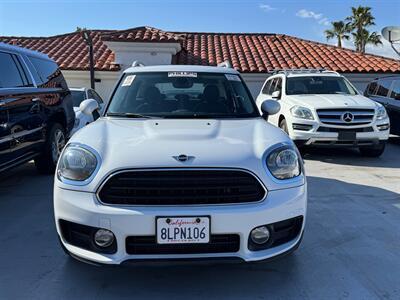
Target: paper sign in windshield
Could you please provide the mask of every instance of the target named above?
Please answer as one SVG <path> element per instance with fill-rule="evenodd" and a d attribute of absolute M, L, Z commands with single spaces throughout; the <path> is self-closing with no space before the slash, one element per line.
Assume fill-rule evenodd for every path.
<path fill-rule="evenodd" d="M 239 82 L 241 81 L 239 76 L 238 75 L 230 74 L 225 74 L 225 78 L 226 76 L 227 80 L 232 81 L 239 81 Z"/>
<path fill-rule="evenodd" d="M 195 78 L 197 77 L 197 73 L 195 72 L 178 71 L 177 71 L 173 72 L 169 72 L 168 74 L 168 77 L 191 77 Z"/>
<path fill-rule="evenodd" d="M 128 75 L 125 79 L 122 84 L 122 86 L 130 86 L 135 78 L 136 75 Z"/>

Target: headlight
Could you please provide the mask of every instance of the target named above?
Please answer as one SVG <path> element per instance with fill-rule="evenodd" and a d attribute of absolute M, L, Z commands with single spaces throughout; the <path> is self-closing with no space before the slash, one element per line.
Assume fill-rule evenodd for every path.
<path fill-rule="evenodd" d="M 377 120 L 381 120 L 386 118 L 387 117 L 387 113 L 385 108 L 382 106 L 380 106 L 377 111 Z"/>
<path fill-rule="evenodd" d="M 300 175 L 301 171 L 299 156 L 295 150 L 291 148 L 286 147 L 284 148 L 279 148 L 270 153 L 267 159 L 267 164 L 268 168 L 274 177 L 278 179 L 288 179 L 296 177 Z"/>
<path fill-rule="evenodd" d="M 292 116 L 303 119 L 314 120 L 313 114 L 312 113 L 310 109 L 303 107 L 299 106 L 295 106 L 290 109 Z"/>
<path fill-rule="evenodd" d="M 78 145 L 69 145 L 64 151 L 60 159 L 57 171 L 57 175 L 60 180 L 65 179 L 75 181 L 83 181 L 89 178 L 93 173 L 96 169 L 98 162 L 96 156 L 91 152 L 85 148 Z"/>

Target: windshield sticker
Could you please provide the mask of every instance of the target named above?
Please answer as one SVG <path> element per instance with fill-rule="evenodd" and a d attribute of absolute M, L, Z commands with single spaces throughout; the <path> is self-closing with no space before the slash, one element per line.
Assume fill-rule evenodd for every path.
<path fill-rule="evenodd" d="M 136 75 L 130 75 L 126 77 L 122 84 L 122 86 L 130 86 L 135 78 Z"/>
<path fill-rule="evenodd" d="M 174 72 L 168 72 L 168 77 L 191 77 L 196 78 L 198 73 L 194 72 L 178 71 Z"/>
<path fill-rule="evenodd" d="M 230 74 L 225 74 L 226 79 L 230 81 L 236 81 L 240 82 L 241 80 L 239 76 L 238 75 Z"/>

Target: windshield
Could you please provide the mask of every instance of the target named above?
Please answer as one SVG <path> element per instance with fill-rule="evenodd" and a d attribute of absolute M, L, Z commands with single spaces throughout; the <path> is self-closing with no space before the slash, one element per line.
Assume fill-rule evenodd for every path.
<path fill-rule="evenodd" d="M 73 104 L 74 107 L 79 107 L 82 101 L 86 99 L 86 96 L 84 91 L 71 91 Z"/>
<path fill-rule="evenodd" d="M 149 117 L 180 118 L 203 117 L 218 118 L 258 117 L 259 113 L 246 87 L 238 75 L 233 74 L 211 73 L 179 72 L 166 72 L 125 74 L 121 80 L 107 110 L 107 116 L 124 116 Z"/>
<path fill-rule="evenodd" d="M 286 95 L 312 94 L 343 94 L 354 95 L 358 93 L 355 90 L 349 83 L 349 82 L 342 77 L 324 76 L 309 76 L 300 77 L 288 77 L 286 87 Z"/>

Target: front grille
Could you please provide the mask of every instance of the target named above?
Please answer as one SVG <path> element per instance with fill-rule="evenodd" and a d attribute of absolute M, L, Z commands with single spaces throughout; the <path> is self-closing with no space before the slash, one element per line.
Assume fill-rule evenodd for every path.
<path fill-rule="evenodd" d="M 375 110 L 373 109 L 318 109 L 317 112 L 319 118 L 321 122 L 325 124 L 346 126 L 359 125 L 370 124 L 374 118 Z M 346 113 L 350 113 L 353 117 L 353 121 L 346 121 L 341 117 Z"/>
<path fill-rule="evenodd" d="M 373 127 L 369 127 L 353 128 L 340 128 L 324 127 L 322 126 L 318 128 L 317 132 L 331 132 L 336 133 L 345 131 L 348 132 L 374 132 Z"/>
<path fill-rule="evenodd" d="M 368 146 L 376 144 L 376 141 L 374 140 L 367 140 L 347 141 L 329 141 L 319 140 L 312 142 L 312 145 L 321 146 L 355 146 L 353 147 L 360 146 Z"/>
<path fill-rule="evenodd" d="M 229 204 L 255 202 L 261 201 L 265 196 L 266 191 L 258 180 L 251 174 L 247 172 L 238 170 L 182 170 L 160 170 L 126 171 L 118 173 L 108 179 L 99 192 L 99 198 L 103 203 L 121 205 L 189 205 L 212 204 Z"/>
<path fill-rule="evenodd" d="M 126 252 L 130 255 L 147 255 L 170 254 L 190 254 L 213 253 L 231 253 L 238 252 L 240 247 L 240 237 L 236 234 L 222 234 L 220 235 L 210 235 L 210 243 L 198 244 L 157 244 L 155 236 L 130 236 L 126 238 Z"/>

